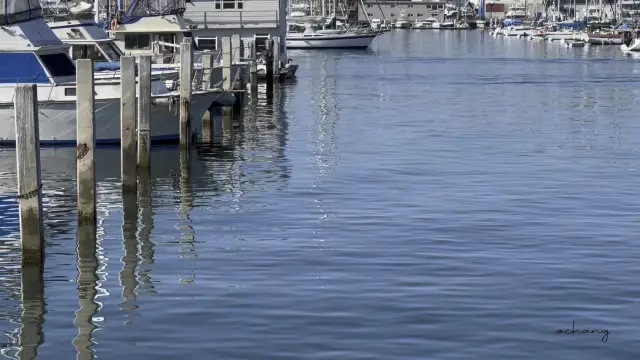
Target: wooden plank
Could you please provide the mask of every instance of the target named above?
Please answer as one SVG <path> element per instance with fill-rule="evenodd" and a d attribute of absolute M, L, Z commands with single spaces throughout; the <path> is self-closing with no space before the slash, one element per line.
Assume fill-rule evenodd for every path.
<path fill-rule="evenodd" d="M 15 89 L 14 105 L 16 126 L 16 146 L 18 193 L 21 245 L 22 243 L 22 265 L 35 265 L 42 266 L 44 261 L 44 238 L 42 204 L 39 132 L 37 94 L 37 84 L 18 84 Z"/>

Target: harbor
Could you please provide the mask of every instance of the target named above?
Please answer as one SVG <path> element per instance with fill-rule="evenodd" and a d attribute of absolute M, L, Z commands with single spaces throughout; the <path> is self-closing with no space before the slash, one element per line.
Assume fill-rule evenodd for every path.
<path fill-rule="evenodd" d="M 44 2 L 19 16 L 6 14 L 0 35 L 3 108 L 0 114 L 0 339 L 0 358 L 24 360 L 120 358 L 327 359 L 572 359 L 634 358 L 637 335 L 635 244 L 639 196 L 634 190 L 640 166 L 636 109 L 640 99 L 634 23 L 623 4 L 583 3 L 395 1 L 179 1 L 135 0 L 110 3 Z M 7 3 L 3 9 L 24 9 Z"/>

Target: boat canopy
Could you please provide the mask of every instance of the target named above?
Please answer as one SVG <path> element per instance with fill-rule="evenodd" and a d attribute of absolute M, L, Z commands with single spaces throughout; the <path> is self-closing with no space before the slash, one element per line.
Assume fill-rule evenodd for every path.
<path fill-rule="evenodd" d="M 1 5 L 0 12 L 0 26 L 4 26 L 32 20 L 42 18 L 42 10 L 39 0 L 0 0 Z"/>
<path fill-rule="evenodd" d="M 10 83 L 14 84 L 21 83 L 34 83 L 38 84 L 51 83 L 50 78 L 75 77 L 76 70 L 75 66 L 66 53 L 58 52 L 59 53 L 41 54 L 34 51 L 29 52 L 0 52 L 0 62 L 4 66 L 0 66 L 0 83 Z"/>

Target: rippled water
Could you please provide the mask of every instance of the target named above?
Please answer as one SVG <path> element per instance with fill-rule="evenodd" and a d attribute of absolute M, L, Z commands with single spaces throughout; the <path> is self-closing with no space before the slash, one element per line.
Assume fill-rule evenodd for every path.
<path fill-rule="evenodd" d="M 290 52 L 300 66 L 298 82 L 277 89 L 274 99 L 247 106 L 242 122 L 215 147 L 194 150 L 188 163 L 173 149 L 154 150 L 150 196 L 142 195 L 137 214 L 119 193 L 119 156 L 116 148 L 97 152 L 100 219 L 98 243 L 81 241 L 79 281 L 76 251 L 74 149 L 42 150 L 47 242 L 44 302 L 27 301 L 28 312 L 22 318 L 13 150 L 0 151 L 0 309 L 1 353 L 8 358 L 65 359 L 75 358 L 132 359 L 218 358 L 232 359 L 634 359 L 638 357 L 640 251 L 636 245 L 640 197 L 638 193 L 638 60 L 612 48 L 568 49 L 552 44 L 490 37 L 480 32 L 395 31 L 380 37 L 369 52 Z M 602 332 L 585 334 L 556 334 L 572 327 Z M 42 323 L 34 310 L 45 310 Z M 18 355 L 21 336 L 25 349 Z"/>

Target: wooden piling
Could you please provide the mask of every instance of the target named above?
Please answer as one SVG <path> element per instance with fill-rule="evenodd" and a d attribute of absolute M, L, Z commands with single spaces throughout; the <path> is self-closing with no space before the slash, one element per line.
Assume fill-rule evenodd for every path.
<path fill-rule="evenodd" d="M 136 127 L 136 89 L 135 58 L 131 56 L 123 56 L 120 60 L 121 96 L 120 113 L 121 135 L 121 173 L 122 189 L 123 193 L 131 193 L 137 190 Z"/>
<path fill-rule="evenodd" d="M 281 66 L 280 61 L 280 38 L 278 37 L 274 37 L 272 38 L 273 44 L 272 48 L 273 60 L 273 76 L 277 79 L 279 79 Z"/>
<path fill-rule="evenodd" d="M 213 56 L 209 54 L 203 54 L 202 57 L 203 70 L 202 87 L 204 91 L 211 88 L 213 84 L 212 79 L 213 72 L 214 60 Z"/>
<path fill-rule="evenodd" d="M 189 148 L 191 140 L 190 119 L 190 112 L 192 89 L 193 59 L 193 51 L 191 42 L 183 42 L 180 46 L 180 148 Z"/>
<path fill-rule="evenodd" d="M 223 84 L 222 89 L 227 90 L 232 89 L 232 65 L 231 67 L 232 61 L 232 54 L 231 39 L 228 37 L 222 37 L 223 71 Z"/>
<path fill-rule="evenodd" d="M 267 96 L 272 96 L 273 92 L 273 79 L 274 75 L 273 52 L 274 52 L 273 45 L 273 39 L 268 39 L 266 42 L 266 52 L 267 56 L 266 61 L 266 90 Z"/>
<path fill-rule="evenodd" d="M 14 105 L 15 111 L 16 146 L 18 193 L 20 228 L 20 232 L 22 248 L 22 264 L 42 266 L 44 261 L 44 241 L 41 184 L 40 151 L 37 94 L 37 84 L 18 84 L 15 89 Z"/>
<path fill-rule="evenodd" d="M 256 45 L 255 41 L 251 41 L 249 44 L 250 71 L 250 89 L 252 102 L 253 101 L 257 100 L 258 79 L 257 76 L 257 52 Z"/>
<path fill-rule="evenodd" d="M 94 98 L 94 87 L 93 64 L 92 60 L 88 59 L 80 59 L 76 61 L 76 68 L 77 76 L 76 80 L 77 126 L 77 191 L 78 223 L 82 226 L 95 226 L 96 222 L 96 195 L 95 172 L 95 155 L 94 153 L 96 141 L 95 127 Z"/>
<path fill-rule="evenodd" d="M 151 120 L 151 56 L 141 56 L 138 61 L 138 101 L 137 142 L 137 165 L 138 171 L 149 171 L 151 158 L 150 150 L 151 146 L 150 124 Z"/>
<path fill-rule="evenodd" d="M 241 41 L 240 34 L 236 33 L 232 34 L 231 39 L 232 55 L 231 64 L 236 64 L 240 62 L 241 60 Z"/>

